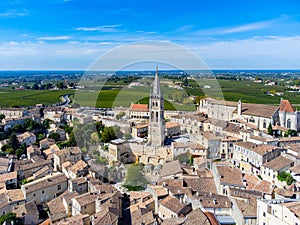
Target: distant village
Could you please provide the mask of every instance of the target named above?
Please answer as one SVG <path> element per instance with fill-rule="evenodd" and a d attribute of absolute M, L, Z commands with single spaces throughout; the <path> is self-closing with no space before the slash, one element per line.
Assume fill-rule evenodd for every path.
<path fill-rule="evenodd" d="M 106 109 L 84 107 L 72 108 L 67 105 L 47 107 L 41 103 L 32 108 L 0 108 L 0 123 L 0 221 L 10 224 L 102 225 L 106 224 L 159 225 L 275 225 L 300 225 L 300 114 L 289 100 L 283 99 L 275 106 L 259 104 L 244 103 L 242 99 L 237 102 L 218 100 L 206 97 L 201 99 L 196 111 L 190 112 L 164 110 L 164 96 L 160 86 L 159 73 L 157 69 L 148 104 L 133 103 L 129 106 Z"/>

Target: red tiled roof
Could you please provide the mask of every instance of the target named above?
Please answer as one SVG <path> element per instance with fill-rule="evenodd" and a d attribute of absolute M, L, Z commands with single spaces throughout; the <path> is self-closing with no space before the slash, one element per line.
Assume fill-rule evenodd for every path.
<path fill-rule="evenodd" d="M 280 111 L 289 112 L 295 112 L 295 109 L 289 101 L 290 100 L 286 100 L 282 99 L 280 104 L 279 109 Z"/>
<path fill-rule="evenodd" d="M 131 110 L 148 110 L 148 105 L 146 104 L 132 104 L 131 106 Z"/>

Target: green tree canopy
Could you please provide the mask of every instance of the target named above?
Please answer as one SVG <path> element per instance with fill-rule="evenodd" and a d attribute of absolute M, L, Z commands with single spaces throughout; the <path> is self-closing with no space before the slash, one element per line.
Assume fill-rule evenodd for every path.
<path fill-rule="evenodd" d="M 120 112 L 120 113 L 116 115 L 116 119 L 118 120 L 125 116 L 127 114 L 124 112 Z"/>
<path fill-rule="evenodd" d="M 114 139 L 118 138 L 117 137 L 116 135 L 113 127 L 105 127 L 101 135 L 101 141 L 105 143 L 107 143 Z"/>
<path fill-rule="evenodd" d="M 13 132 L 10 136 L 9 140 L 8 145 L 15 150 L 18 148 L 19 148 L 20 145 L 18 139 L 17 140 L 17 135 L 14 133 Z"/>
<path fill-rule="evenodd" d="M 273 129 L 271 123 L 270 123 L 268 127 L 268 133 L 269 135 L 273 135 Z"/>
<path fill-rule="evenodd" d="M 146 187 L 148 183 L 148 182 L 143 173 L 143 164 L 132 164 L 128 166 L 127 174 L 125 182 L 123 186 L 129 190 L 130 191 L 137 191 L 144 190 Z"/>
<path fill-rule="evenodd" d="M 60 135 L 59 134 L 54 132 L 55 133 L 51 133 L 48 137 L 51 139 L 55 139 L 53 140 L 58 141 L 60 140 Z"/>

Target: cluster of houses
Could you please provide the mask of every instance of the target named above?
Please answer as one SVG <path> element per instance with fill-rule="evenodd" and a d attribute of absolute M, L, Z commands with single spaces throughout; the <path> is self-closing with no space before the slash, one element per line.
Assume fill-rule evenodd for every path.
<path fill-rule="evenodd" d="M 157 74 L 149 104 L 131 104 L 130 108 L 120 107 L 110 110 L 104 110 L 87 108 L 37 107 L 33 109 L 0 109 L 0 114 L 6 115 L 0 124 L 5 131 L 17 124 L 23 124 L 26 118 L 30 118 L 40 123 L 47 119 L 52 121 L 51 126 L 47 131 L 47 137 L 37 142 L 37 138 L 33 132 L 25 132 L 17 135 L 18 143 L 27 145 L 27 153 L 21 160 L 11 155 L 0 157 L 0 216 L 12 212 L 26 224 L 53 224 L 62 225 L 66 224 L 95 225 L 109 224 L 160 225 L 176 224 L 181 225 L 201 224 L 206 225 L 271 225 L 275 224 L 300 225 L 300 136 L 282 136 L 290 130 L 300 132 L 300 114 L 288 100 L 281 100 L 279 106 L 273 106 L 216 100 L 209 98 L 202 99 L 196 112 L 165 111 Z M 58 127 L 63 123 L 71 124 L 75 121 L 83 124 L 101 121 L 105 126 L 119 126 L 122 132 L 132 134 L 129 138 L 118 138 L 107 143 L 107 150 L 100 145 L 93 149 L 110 164 L 103 165 L 86 156 L 78 146 L 60 148 L 56 141 L 64 141 L 69 139 L 68 133 Z M 121 186 L 127 173 L 127 164 L 136 162 L 145 164 L 142 172 L 149 182 L 144 191 L 128 191 Z M 57 133 L 60 137 L 55 141 L 49 137 L 53 133 Z M 1 140 L 0 147 L 7 144 L 9 140 Z M 184 155 L 188 155 L 188 160 L 182 160 Z"/>

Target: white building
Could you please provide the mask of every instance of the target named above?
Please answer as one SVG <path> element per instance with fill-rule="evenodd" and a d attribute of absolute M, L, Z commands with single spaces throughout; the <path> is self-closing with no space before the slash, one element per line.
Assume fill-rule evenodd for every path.
<path fill-rule="evenodd" d="M 300 202 L 298 198 L 298 200 L 280 199 L 275 199 L 271 200 L 257 200 L 257 224 L 260 225 L 299 225 L 300 223 L 299 217 L 300 215 Z"/>

